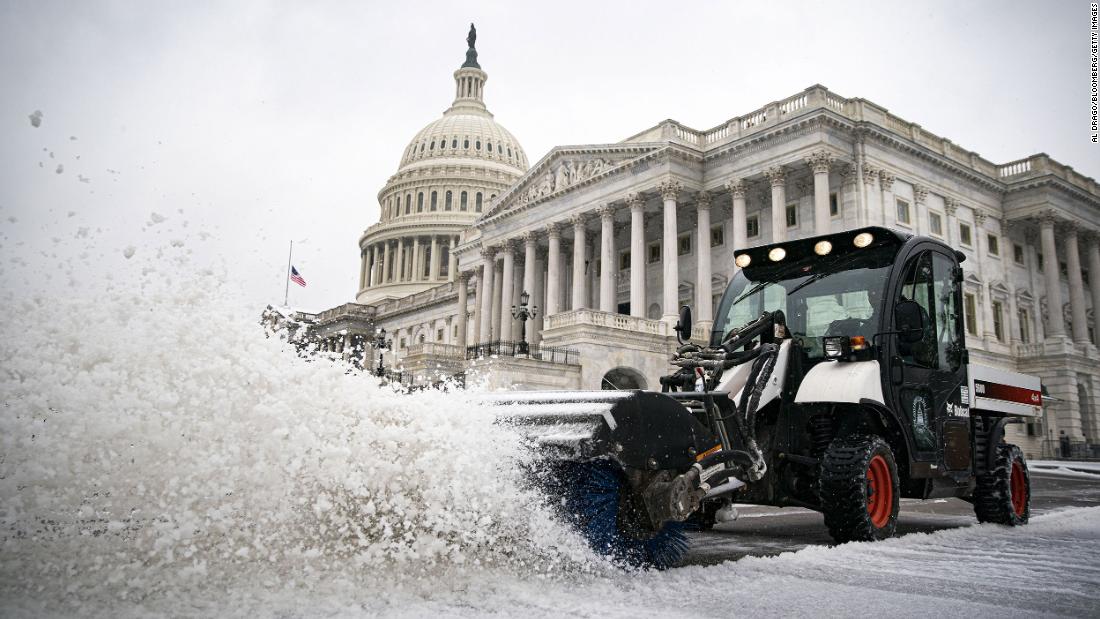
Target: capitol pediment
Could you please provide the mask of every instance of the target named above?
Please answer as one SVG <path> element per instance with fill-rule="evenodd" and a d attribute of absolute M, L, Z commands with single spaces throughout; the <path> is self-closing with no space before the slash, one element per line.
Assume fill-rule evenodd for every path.
<path fill-rule="evenodd" d="M 506 193 L 490 209 L 483 218 L 488 218 L 519 207 L 523 207 L 561 194 L 571 189 L 608 174 L 612 171 L 658 148 L 657 146 L 645 147 L 631 145 L 627 147 L 593 147 L 589 148 L 557 147 L 532 168 Z"/>

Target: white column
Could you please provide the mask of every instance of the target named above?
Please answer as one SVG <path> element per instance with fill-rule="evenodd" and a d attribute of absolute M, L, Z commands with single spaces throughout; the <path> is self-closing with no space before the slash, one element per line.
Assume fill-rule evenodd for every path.
<path fill-rule="evenodd" d="M 522 331 L 522 327 L 519 320 L 511 317 L 511 307 L 517 307 L 520 303 L 520 296 L 523 289 L 523 282 L 524 274 L 523 269 L 519 268 L 520 265 L 514 263 L 513 274 L 512 300 L 507 305 L 506 314 L 512 321 L 512 335 L 514 339 L 518 339 Z"/>
<path fill-rule="evenodd" d="M 548 236 L 547 289 L 545 304 L 542 313 L 548 316 L 558 313 L 560 309 L 560 250 L 561 226 L 555 222 L 547 226 Z"/>
<path fill-rule="evenodd" d="M 747 214 L 746 201 L 747 187 L 743 180 L 739 179 L 726 184 L 726 188 L 730 191 L 732 204 L 732 246 L 735 251 L 744 249 L 748 247 L 747 234 Z"/>
<path fill-rule="evenodd" d="M 958 229 L 957 210 L 960 203 L 956 200 L 949 197 L 944 199 L 946 217 L 944 237 L 948 245 L 954 247 L 958 247 Z"/>
<path fill-rule="evenodd" d="M 429 279 L 433 282 L 438 281 L 440 272 L 440 247 L 439 238 L 436 234 L 431 236 L 430 255 Z"/>
<path fill-rule="evenodd" d="M 388 283 L 392 280 L 388 271 L 392 268 L 391 264 L 390 245 L 389 241 L 383 241 L 383 249 L 382 272 L 380 279 L 380 283 Z"/>
<path fill-rule="evenodd" d="M 863 179 L 866 198 L 864 206 L 866 212 L 865 219 L 868 225 L 882 225 L 881 193 L 878 185 L 880 170 L 872 165 L 865 163 L 863 167 Z"/>
<path fill-rule="evenodd" d="M 682 187 L 680 183 L 673 180 L 669 180 L 660 184 L 657 189 L 663 199 L 663 240 L 662 251 L 663 273 L 662 320 L 672 326 L 678 321 L 678 292 L 679 276 L 677 244 L 678 221 L 677 214 L 677 196 Z"/>
<path fill-rule="evenodd" d="M 587 307 L 587 294 L 585 271 L 585 248 L 587 243 L 586 234 L 586 217 L 582 215 L 576 215 L 571 218 L 574 233 L 573 248 L 573 259 L 572 272 L 573 276 L 572 307 L 573 311 Z"/>
<path fill-rule="evenodd" d="M 931 232 L 930 228 L 928 212 L 926 204 L 928 192 L 928 188 L 922 185 L 913 184 L 914 209 L 913 218 L 915 231 L 919 234 Z M 945 224 L 941 220 L 941 226 Z"/>
<path fill-rule="evenodd" d="M 534 287 L 531 300 L 532 304 L 537 310 L 537 314 L 532 320 L 531 328 L 528 331 L 527 341 L 536 344 L 541 343 L 541 335 L 544 325 L 546 298 L 545 287 L 546 289 L 546 276 L 545 272 L 546 264 L 544 255 L 539 255 L 536 260 Z"/>
<path fill-rule="evenodd" d="M 458 337 L 457 344 L 460 348 L 460 350 L 464 350 L 467 345 L 468 299 L 468 289 L 469 273 L 461 273 L 456 277 L 455 282 L 458 287 L 457 311 L 458 329 Z"/>
<path fill-rule="evenodd" d="M 479 265 L 474 271 L 477 281 L 475 292 L 475 311 L 473 323 L 473 343 L 478 344 L 482 342 L 481 333 L 481 320 L 484 313 L 482 308 L 485 296 L 485 280 L 484 273 Z"/>
<path fill-rule="evenodd" d="M 981 309 L 982 323 L 980 327 L 980 332 L 987 342 L 996 341 L 992 305 L 993 301 L 990 283 L 991 278 L 985 271 L 986 256 L 987 252 L 984 225 L 987 219 L 987 214 L 977 207 L 973 207 L 975 225 L 972 231 L 976 257 L 975 264 L 975 270 L 982 281 L 981 289 L 982 293 Z"/>
<path fill-rule="evenodd" d="M 522 287 L 520 292 L 527 291 L 534 299 L 535 293 L 535 276 L 537 265 L 537 258 L 536 254 L 538 239 L 537 235 L 533 232 L 528 231 L 522 235 L 525 250 L 524 257 L 524 266 Z"/>
<path fill-rule="evenodd" d="M 494 340 L 501 340 L 501 318 L 502 292 L 503 280 L 501 267 L 494 260 L 493 271 L 493 288 L 491 305 L 492 327 L 491 332 Z"/>
<path fill-rule="evenodd" d="M 511 307 L 513 303 L 514 273 L 514 243 L 510 240 L 504 242 L 502 249 L 503 257 L 503 263 L 500 314 L 501 325 L 500 340 L 513 340 L 512 328 L 513 320 L 511 313 Z"/>
<path fill-rule="evenodd" d="M 397 264 L 399 268 L 395 281 L 400 282 L 405 281 L 406 267 L 406 259 L 405 240 L 403 237 L 398 240 L 398 260 Z"/>
<path fill-rule="evenodd" d="M 1100 338 L 1100 241 L 1096 232 L 1091 232 L 1087 238 L 1087 257 L 1089 268 L 1089 283 L 1092 295 L 1093 317 L 1094 325 L 1093 323 L 1094 332 L 1099 340 Z"/>
<path fill-rule="evenodd" d="M 823 149 L 813 153 L 808 160 L 814 176 L 814 235 L 822 235 L 831 232 L 829 204 L 830 189 L 829 184 L 829 170 L 832 159 L 829 153 Z"/>
<path fill-rule="evenodd" d="M 479 333 L 479 343 L 492 341 L 492 329 L 494 278 L 495 251 L 491 248 L 481 250 L 481 255 L 483 259 L 483 271 L 479 304 L 480 308 Z"/>
<path fill-rule="evenodd" d="M 455 250 L 459 242 L 459 236 L 455 235 L 450 241 L 448 248 L 449 259 L 448 272 L 448 281 L 454 281 L 455 279 L 458 268 L 458 258 Z"/>
<path fill-rule="evenodd" d="M 787 229 L 786 220 L 785 172 L 783 166 L 773 166 L 767 170 L 766 175 L 770 181 L 771 189 L 771 204 L 772 234 L 771 243 L 785 242 Z"/>
<path fill-rule="evenodd" d="M 1089 341 L 1088 334 L 1084 288 L 1082 279 L 1080 253 L 1078 242 L 1079 231 L 1076 224 L 1071 223 L 1066 226 L 1066 232 L 1065 241 L 1068 277 L 1068 285 L 1070 301 L 1072 334 L 1073 340 L 1078 343 L 1085 343 Z"/>
<path fill-rule="evenodd" d="M 713 320 L 713 311 L 711 295 L 712 287 L 711 246 L 710 239 L 711 217 L 711 197 L 707 192 L 701 191 L 696 196 L 696 204 L 698 220 L 697 225 L 697 260 L 696 305 L 696 320 L 709 333 Z"/>
<path fill-rule="evenodd" d="M 367 273 L 371 266 L 371 248 L 367 246 L 366 250 L 360 251 L 359 266 L 359 289 L 361 290 L 367 287 Z"/>
<path fill-rule="evenodd" d="M 1047 328 L 1046 333 L 1048 337 L 1065 336 L 1065 327 L 1062 309 L 1062 298 L 1059 275 L 1059 261 L 1057 255 L 1054 228 L 1055 221 L 1054 217 L 1048 214 L 1040 218 L 1040 232 L 1047 301 Z"/>
<path fill-rule="evenodd" d="M 880 174 L 880 183 L 883 221 L 886 227 L 893 227 L 897 225 L 897 205 L 894 197 L 893 186 L 896 177 L 891 173 L 881 169 Z M 911 226 L 914 213 L 910 212 Z"/>
<path fill-rule="evenodd" d="M 616 266 L 614 256 L 614 207 L 608 203 L 596 209 L 601 221 L 601 265 L 600 288 L 600 310 L 604 312 L 616 312 L 615 295 L 615 279 L 614 275 Z"/>
<path fill-rule="evenodd" d="M 638 194 L 630 194 L 627 199 L 631 214 L 630 263 L 631 272 L 630 307 L 631 316 L 644 318 L 646 314 L 646 267 L 644 217 L 645 200 Z"/>

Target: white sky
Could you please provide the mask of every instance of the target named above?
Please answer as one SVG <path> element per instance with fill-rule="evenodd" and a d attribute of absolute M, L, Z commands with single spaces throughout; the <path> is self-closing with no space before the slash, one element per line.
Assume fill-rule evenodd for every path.
<path fill-rule="evenodd" d="M 0 0 L 0 264 L 60 251 L 62 258 L 94 243 L 108 264 L 133 245 L 140 253 L 181 234 L 200 260 L 221 263 L 248 303 L 282 302 L 287 242 L 295 239 L 295 263 L 310 285 L 291 290 L 291 304 L 317 310 L 353 299 L 358 276 L 357 237 L 378 217 L 377 195 L 410 138 L 451 104 L 453 72 L 463 61 L 468 24 L 477 22 L 479 61 L 489 75 L 485 100 L 497 119 L 520 140 L 533 164 L 556 144 L 615 142 L 670 117 L 702 130 L 818 83 L 845 97 L 863 97 L 998 163 L 1042 151 L 1092 177 L 1100 176 L 1100 149 L 1089 141 L 1089 2 L 691 2 L 675 8 L 669 2 L 244 2 L 73 2 Z M 42 111 L 42 126 L 33 128 L 27 116 Z M 153 211 L 169 220 L 148 228 Z M 89 238 L 73 233 L 90 226 Z"/>

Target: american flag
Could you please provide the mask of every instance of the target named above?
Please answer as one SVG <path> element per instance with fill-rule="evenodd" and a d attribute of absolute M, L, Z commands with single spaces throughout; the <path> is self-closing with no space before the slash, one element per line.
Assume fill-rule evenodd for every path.
<path fill-rule="evenodd" d="M 292 266 L 290 276 L 290 280 L 303 287 L 306 287 L 306 282 L 296 269 L 296 268 Z"/>

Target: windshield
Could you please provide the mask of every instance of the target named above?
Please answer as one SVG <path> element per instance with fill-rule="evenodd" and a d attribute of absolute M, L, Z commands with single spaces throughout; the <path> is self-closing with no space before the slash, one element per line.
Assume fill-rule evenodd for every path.
<path fill-rule="evenodd" d="M 782 310 L 786 316 L 787 327 L 793 338 L 800 339 L 809 358 L 821 358 L 823 348 L 822 335 L 864 335 L 869 340 L 879 329 L 880 300 L 885 291 L 888 273 L 897 251 L 897 246 L 882 246 L 829 259 L 814 256 L 794 263 L 784 269 L 772 270 L 754 281 L 743 269 L 735 275 L 718 308 L 711 343 L 718 346 L 728 332 L 756 319 L 765 311 Z"/>

